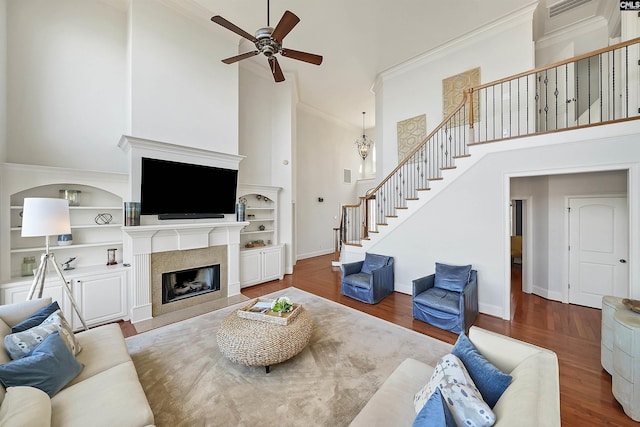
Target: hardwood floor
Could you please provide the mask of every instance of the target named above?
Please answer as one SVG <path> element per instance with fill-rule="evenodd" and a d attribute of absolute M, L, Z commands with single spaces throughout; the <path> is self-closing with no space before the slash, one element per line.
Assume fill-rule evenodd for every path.
<path fill-rule="evenodd" d="M 611 377 L 600 365 L 600 310 L 550 301 L 534 295 L 522 293 L 518 267 L 512 273 L 512 319 L 508 321 L 488 315 L 480 314 L 474 325 L 550 349 L 558 354 L 560 375 L 561 414 L 563 426 L 636 426 L 640 425 L 627 417 L 611 393 Z M 251 299 L 292 286 L 433 337 L 453 344 L 457 338 L 455 334 L 444 331 L 412 318 L 411 296 L 396 292 L 375 305 L 364 304 L 340 294 L 340 268 L 330 266 L 333 254 L 298 261 L 292 275 L 287 275 L 283 280 L 270 282 L 242 289 L 242 293 Z M 127 335 L 136 334 L 131 329 L 124 330 Z"/>

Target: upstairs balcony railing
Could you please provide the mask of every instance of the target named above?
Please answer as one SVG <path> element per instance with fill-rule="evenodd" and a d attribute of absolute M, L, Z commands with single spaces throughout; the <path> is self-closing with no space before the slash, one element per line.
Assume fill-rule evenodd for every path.
<path fill-rule="evenodd" d="M 363 239 L 369 239 L 369 233 L 376 233 L 391 218 L 396 217 L 398 209 L 406 209 L 408 200 L 418 199 L 421 192 L 428 191 L 430 182 L 442 179 L 442 170 L 455 168 L 455 159 L 469 156 L 468 147 L 475 144 L 487 143 L 527 136 L 607 124 L 640 118 L 640 37 L 563 61 L 469 89 L 464 94 L 462 103 L 451 113 L 376 187 L 360 198 L 357 204 L 343 206 L 342 230 L 342 243 L 349 245 L 360 245 Z"/>

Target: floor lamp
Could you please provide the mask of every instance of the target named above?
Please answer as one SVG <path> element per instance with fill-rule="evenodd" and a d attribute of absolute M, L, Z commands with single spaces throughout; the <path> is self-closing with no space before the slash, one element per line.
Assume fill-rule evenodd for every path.
<path fill-rule="evenodd" d="M 42 254 L 40 264 L 34 274 L 34 279 L 26 300 L 34 299 L 34 295 L 38 298 L 42 297 L 47 268 L 50 261 L 59 277 L 77 315 L 85 329 L 88 330 L 86 323 L 73 297 L 71 290 L 60 269 L 53 254 L 49 249 L 49 239 L 50 235 L 70 234 L 70 220 L 68 200 L 57 198 L 25 198 L 23 208 L 21 237 L 45 237 L 46 251 Z"/>

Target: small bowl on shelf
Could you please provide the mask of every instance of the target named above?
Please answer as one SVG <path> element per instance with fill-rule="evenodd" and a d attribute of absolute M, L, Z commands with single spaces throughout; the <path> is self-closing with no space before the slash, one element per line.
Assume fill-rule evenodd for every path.
<path fill-rule="evenodd" d="M 67 246 L 72 244 L 73 243 L 73 239 L 72 234 L 60 234 L 62 235 L 58 235 L 57 242 L 58 242 L 58 246 Z"/>

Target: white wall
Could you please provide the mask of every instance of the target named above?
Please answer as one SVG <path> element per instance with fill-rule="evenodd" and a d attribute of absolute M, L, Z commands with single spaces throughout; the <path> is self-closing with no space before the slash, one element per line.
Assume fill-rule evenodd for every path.
<path fill-rule="evenodd" d="M 110 2 L 69 0 L 2 0 L 7 2 L 7 89 L 7 162 L 85 169 L 128 172 L 127 158 L 116 145 L 123 134 L 233 154 L 238 154 L 238 68 L 226 66 L 219 59 L 229 53 L 229 40 L 217 35 L 209 22 L 201 24 L 158 1 L 132 1 L 129 13 Z"/>
<path fill-rule="evenodd" d="M 279 201 L 279 242 L 285 244 L 285 273 L 291 274 L 295 263 L 294 222 L 295 189 L 294 178 L 296 165 L 295 158 L 296 132 L 296 114 L 295 105 L 297 100 L 295 75 L 285 75 L 285 82 L 275 83 L 268 69 L 248 64 L 240 67 L 239 71 L 240 79 L 239 100 L 240 110 L 239 153 L 245 157 L 240 166 L 239 182 L 247 184 L 266 185 L 280 187 Z"/>
<path fill-rule="evenodd" d="M 530 8 L 524 11 L 446 44 L 414 60 L 386 72 L 381 75 L 376 85 L 376 143 L 379 156 L 377 172 L 379 176 L 386 176 L 398 165 L 397 144 L 397 122 L 426 113 L 427 135 L 443 120 L 442 80 L 480 66 L 481 83 L 487 83 L 534 68 L 534 48 L 532 38 L 532 20 L 533 10 Z"/>
<path fill-rule="evenodd" d="M 273 185 L 271 180 L 272 154 L 272 122 L 271 111 L 280 107 L 273 104 L 272 95 L 275 88 L 267 69 L 262 73 L 256 70 L 239 67 L 239 103 L 240 107 L 239 114 L 239 154 L 245 156 L 240 165 L 239 182 L 250 184 Z"/>
<path fill-rule="evenodd" d="M 116 145 L 124 130 L 126 13 L 99 1 L 58 0 L 54 2 L 47 0 L 8 0 L 7 5 L 7 65 L 7 162 L 90 169 L 125 171 L 126 160 Z"/>
<path fill-rule="evenodd" d="M 6 52 L 7 46 L 6 9 L 7 5 L 6 0 L 0 0 L 0 162 L 6 162 L 7 140 L 6 122 L 7 116 L 7 99 L 6 95 L 7 91 L 7 59 Z"/>
<path fill-rule="evenodd" d="M 546 175 L 599 170 L 629 170 L 630 259 L 637 257 L 640 250 L 638 199 L 640 160 L 640 148 L 636 141 L 640 129 L 636 122 L 515 140 L 473 147 L 470 153 L 480 159 L 427 203 L 380 241 L 367 249 L 373 252 L 396 256 L 396 289 L 410 290 L 411 280 L 433 272 L 435 261 L 456 264 L 472 264 L 478 270 L 480 310 L 485 313 L 509 319 L 509 224 L 510 178 L 517 176 Z M 549 189 L 548 213 L 543 207 L 542 214 L 547 214 L 548 228 L 548 274 L 545 287 L 557 289 L 560 285 L 554 282 L 562 279 L 562 260 L 558 258 L 564 244 L 556 225 L 558 198 L 563 199 L 557 193 L 584 192 L 593 181 L 567 183 L 565 178 L 553 178 L 548 185 L 561 184 L 562 190 Z M 640 272 L 637 267 L 630 265 L 631 297 L 640 294 L 640 285 L 633 280 Z M 620 177 L 614 175 L 610 182 L 599 186 L 597 191 L 620 186 Z M 545 191 L 533 191 L 534 196 L 543 195 Z M 537 278 L 544 281 L 542 272 Z M 541 252 L 544 257 L 544 248 L 537 248 Z"/>
<path fill-rule="evenodd" d="M 224 64 L 219 59 L 228 53 L 229 42 L 215 34 L 216 29 L 209 21 L 196 21 L 157 1 L 133 1 L 131 5 L 130 63 L 131 83 L 131 132 L 133 136 L 232 154 L 238 154 L 238 78 L 237 67 Z"/>
<path fill-rule="evenodd" d="M 533 221 L 531 225 L 533 233 L 531 237 L 534 250 L 531 256 L 533 263 L 532 269 L 533 281 L 531 288 L 534 293 L 549 299 L 567 302 L 567 280 L 564 263 L 557 261 L 567 259 L 567 246 L 562 237 L 568 235 L 567 224 L 567 198 L 574 196 L 593 196 L 627 194 L 627 170 L 598 172 L 512 178 L 511 183 L 511 198 L 530 198 Z"/>
<path fill-rule="evenodd" d="M 358 169 L 362 162 L 356 151 L 354 142 L 362 130 L 322 114 L 307 107 L 298 106 L 298 126 L 297 162 L 299 166 L 297 182 L 297 258 L 301 259 L 333 252 L 335 244 L 333 228 L 339 226 L 342 205 L 357 203 L 356 178 Z M 352 183 L 344 183 L 344 169 L 352 169 Z M 324 202 L 319 202 L 317 198 L 323 198 Z"/>

